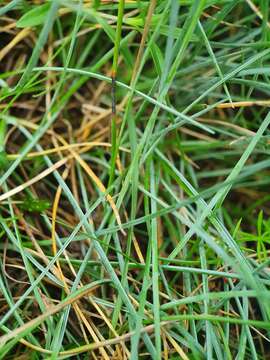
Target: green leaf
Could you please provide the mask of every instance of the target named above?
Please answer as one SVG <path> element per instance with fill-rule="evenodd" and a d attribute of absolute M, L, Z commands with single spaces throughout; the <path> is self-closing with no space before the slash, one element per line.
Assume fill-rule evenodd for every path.
<path fill-rule="evenodd" d="M 153 43 L 150 48 L 151 48 L 151 52 L 155 66 L 157 72 L 161 77 L 163 66 L 164 61 L 163 57 L 162 52 L 158 46 L 157 44 Z"/>
<path fill-rule="evenodd" d="M 242 219 L 243 218 L 240 218 L 237 223 L 233 232 L 232 237 L 234 239 L 236 239 L 237 234 L 239 231 L 241 225 Z"/>
<path fill-rule="evenodd" d="M 45 20 L 50 7 L 50 3 L 45 3 L 45 4 L 38 6 L 36 6 L 32 9 L 26 13 L 17 21 L 16 26 L 20 28 L 28 27 L 32 27 L 43 24 Z"/>
<path fill-rule="evenodd" d="M 263 216 L 263 212 L 262 209 L 259 213 L 257 223 L 257 232 L 259 237 L 261 237 L 262 233 Z"/>
<path fill-rule="evenodd" d="M 0 170 L 5 169 L 6 169 L 9 163 L 8 158 L 7 160 L 7 155 L 5 151 L 0 151 Z"/>
<path fill-rule="evenodd" d="M 94 4 L 93 5 L 94 9 L 98 9 L 98 7 L 99 7 L 101 2 L 99 1 L 101 0 L 94 0 Z"/>
<path fill-rule="evenodd" d="M 6 122 L 4 120 L 0 120 L 0 151 L 1 153 L 4 149 L 5 138 L 6 132 Z"/>
<path fill-rule="evenodd" d="M 51 205 L 49 201 L 44 199 L 35 199 L 29 196 L 25 198 L 20 206 L 21 209 L 30 212 L 37 212 L 39 213 L 44 211 L 48 209 Z"/>

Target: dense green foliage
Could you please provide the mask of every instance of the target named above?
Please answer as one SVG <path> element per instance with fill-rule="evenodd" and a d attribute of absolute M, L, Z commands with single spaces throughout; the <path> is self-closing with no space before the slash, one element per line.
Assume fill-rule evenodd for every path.
<path fill-rule="evenodd" d="M 63 0 L 41 1 L 12 0 L 1 2 L 0 95 L 0 223 L 0 359 L 185 359 L 266 359 L 269 350 L 270 322 L 269 262 L 270 222 L 269 192 L 270 174 L 269 145 L 270 43 L 269 0 L 117 0 Z"/>

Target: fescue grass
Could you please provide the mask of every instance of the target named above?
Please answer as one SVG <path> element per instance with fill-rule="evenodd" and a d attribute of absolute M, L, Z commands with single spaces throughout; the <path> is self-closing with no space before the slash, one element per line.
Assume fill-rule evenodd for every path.
<path fill-rule="evenodd" d="M 270 329 L 270 275 L 269 271 L 270 235 L 269 205 L 270 163 L 269 157 L 270 29 L 268 0 L 116 0 L 63 0 L 41 1 L 12 0 L 1 2 L 0 95 L 0 209 L 0 267 L 0 359 L 219 359 L 267 359 L 269 355 Z"/>

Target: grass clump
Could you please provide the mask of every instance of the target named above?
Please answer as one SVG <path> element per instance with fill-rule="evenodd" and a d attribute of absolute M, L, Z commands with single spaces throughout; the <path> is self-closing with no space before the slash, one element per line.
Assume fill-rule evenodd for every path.
<path fill-rule="evenodd" d="M 65 359 L 70 358 L 87 359 L 266 359 L 268 355 L 270 323 L 269 260 L 269 141 L 270 43 L 269 4 L 267 0 L 228 0 L 114 1 L 71 0 L 35 1 L 13 0 L 2 2 L 0 10 L 2 37 L 0 53 L 0 169 L 1 242 L 0 247 L 0 359 Z"/>

